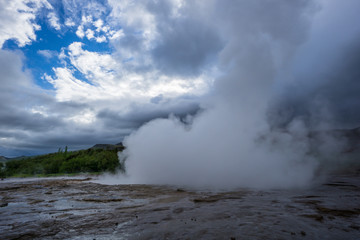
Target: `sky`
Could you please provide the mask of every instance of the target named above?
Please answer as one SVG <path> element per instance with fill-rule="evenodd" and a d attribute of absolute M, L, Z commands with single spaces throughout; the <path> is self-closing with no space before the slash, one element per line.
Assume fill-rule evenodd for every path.
<path fill-rule="evenodd" d="M 227 125 L 234 129 L 240 124 L 252 128 L 247 122 L 268 128 L 272 129 L 293 127 L 294 119 L 300 120 L 307 129 L 328 128 L 351 128 L 360 126 L 360 15 L 360 2 L 356 0 L 339 1 L 307 0 L 219 1 L 154 0 L 148 1 L 116 0 L 91 0 L 87 1 L 57 0 L 0 0 L 0 155 L 11 157 L 53 152 L 66 146 L 71 150 L 88 148 L 97 143 L 118 143 L 128 136 L 135 136 L 140 126 L 156 125 L 162 119 L 167 127 L 153 128 L 152 135 L 145 135 L 150 143 L 166 132 L 170 134 L 167 121 L 183 123 L 187 129 L 198 125 L 205 129 L 217 129 L 207 137 L 211 142 L 217 142 L 229 135 Z M 198 118 L 221 119 L 204 123 Z M 247 119 L 237 119 L 236 115 L 247 115 Z M 129 137 L 128 144 L 135 142 L 136 137 Z M 239 139 L 229 138 L 235 142 Z"/>

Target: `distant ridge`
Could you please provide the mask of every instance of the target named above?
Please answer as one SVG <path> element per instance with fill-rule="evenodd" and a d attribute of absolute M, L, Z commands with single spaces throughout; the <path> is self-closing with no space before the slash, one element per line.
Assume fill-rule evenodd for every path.
<path fill-rule="evenodd" d="M 114 144 L 96 144 L 92 147 L 89 149 L 95 149 L 112 150 L 116 150 L 120 151 L 124 149 L 124 147 L 121 141 L 120 143 Z"/>
<path fill-rule="evenodd" d="M 10 158 L 4 156 L 0 156 L 0 162 L 5 162 L 13 160 L 20 160 L 26 158 L 25 156 L 22 156 Z"/>

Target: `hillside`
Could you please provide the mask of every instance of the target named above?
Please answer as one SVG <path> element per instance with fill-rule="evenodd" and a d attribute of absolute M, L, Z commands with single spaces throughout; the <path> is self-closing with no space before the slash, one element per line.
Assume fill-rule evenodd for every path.
<path fill-rule="evenodd" d="M 22 156 L 16 157 L 11 158 L 3 156 L 0 156 L 0 162 L 5 162 L 3 163 L 10 161 L 17 160 L 21 160 L 27 158 L 26 156 Z"/>
<path fill-rule="evenodd" d="M 110 150 L 114 150 L 121 151 L 125 148 L 124 147 L 122 143 L 121 141 L 120 143 L 114 144 L 96 144 L 92 147 L 89 149 L 97 149 Z"/>
<path fill-rule="evenodd" d="M 119 147 L 111 148 L 96 148 L 92 147 L 91 149 L 68 152 L 66 147 L 64 150 L 59 149 L 58 153 L 53 153 L 29 157 L 24 157 L 14 160 L 3 157 L 7 162 L 0 162 L 0 177 L 16 177 L 39 176 L 60 175 L 82 173 L 91 173 L 110 172 L 123 171 L 123 167 L 119 162 L 117 154 L 120 149 Z"/>

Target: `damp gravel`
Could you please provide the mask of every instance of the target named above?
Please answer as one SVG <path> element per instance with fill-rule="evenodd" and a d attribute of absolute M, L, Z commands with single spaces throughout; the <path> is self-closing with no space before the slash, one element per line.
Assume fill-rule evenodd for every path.
<path fill-rule="evenodd" d="M 78 178 L 33 179 L 10 181 L 0 181 L 0 239 L 143 239 L 321 239 L 360 239 L 360 174 L 332 175 L 324 182 L 306 189 L 276 190 L 262 190 L 240 189 L 229 191 L 196 191 L 178 187 L 154 185 L 105 185 Z"/>

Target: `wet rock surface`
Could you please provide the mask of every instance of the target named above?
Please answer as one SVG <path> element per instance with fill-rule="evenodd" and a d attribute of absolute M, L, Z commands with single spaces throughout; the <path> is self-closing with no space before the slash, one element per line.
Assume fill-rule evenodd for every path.
<path fill-rule="evenodd" d="M 331 176 L 326 182 L 308 189 L 262 191 L 258 190 L 240 189 L 236 191 L 213 192 L 207 191 L 194 191 L 167 186 L 141 185 L 103 185 L 91 182 L 86 179 L 35 179 L 31 181 L 12 181 L 6 180 L 0 182 L 0 239 L 360 239 L 360 174 Z"/>

